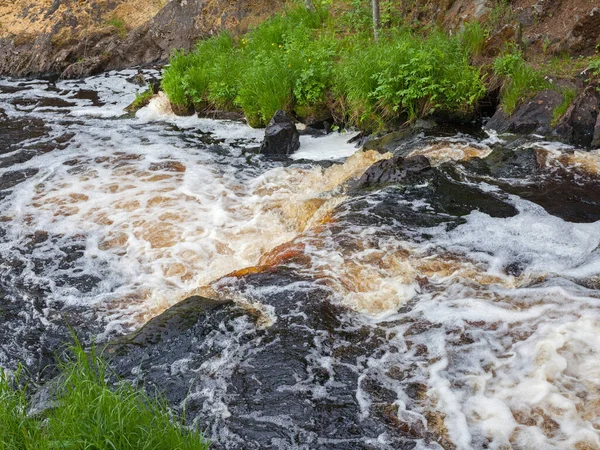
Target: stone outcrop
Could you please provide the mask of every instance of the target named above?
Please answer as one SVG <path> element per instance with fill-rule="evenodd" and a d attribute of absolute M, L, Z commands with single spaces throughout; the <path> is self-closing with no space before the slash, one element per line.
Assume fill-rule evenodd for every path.
<path fill-rule="evenodd" d="M 600 93 L 593 84 L 583 89 L 556 124 L 554 124 L 554 111 L 563 101 L 562 95 L 553 90 L 546 90 L 541 92 L 532 100 L 518 107 L 513 114 L 508 116 L 500 108 L 484 127 L 489 130 L 494 130 L 500 133 L 534 134 L 557 140 L 583 148 L 600 148 Z"/>
<path fill-rule="evenodd" d="M 266 18 L 283 5 L 282 0 L 265 0 L 258 3 L 242 0 L 221 5 L 216 10 L 211 2 L 203 0 L 158 0 L 151 2 L 140 0 L 99 0 L 95 2 L 79 2 L 75 0 L 16 0 L 9 5 L 0 4 L 0 75 L 26 76 L 52 75 L 67 78 L 85 77 L 106 70 L 166 62 L 174 49 L 189 50 L 197 40 L 225 29 L 241 32 L 247 30 L 250 16 L 254 21 Z"/>
<path fill-rule="evenodd" d="M 271 119 L 265 131 L 265 137 L 260 149 L 260 153 L 270 155 L 281 155 L 283 156 L 291 154 L 300 148 L 299 134 L 296 128 L 294 119 L 282 110 L 278 110 Z"/>
<path fill-rule="evenodd" d="M 549 135 L 552 131 L 553 110 L 563 102 L 563 96 L 555 90 L 548 89 L 539 93 L 530 101 L 518 107 L 511 116 L 507 116 L 503 110 L 499 109 L 486 125 L 486 129 L 492 129 L 500 133 L 510 132 L 520 134 L 528 134 Z"/>
<path fill-rule="evenodd" d="M 598 139 L 595 139 L 595 132 L 598 120 L 600 116 L 600 93 L 595 86 L 588 86 L 575 100 L 568 109 L 563 117 L 558 124 L 554 132 L 557 137 L 563 141 L 579 146 L 586 147 L 598 146 Z"/>

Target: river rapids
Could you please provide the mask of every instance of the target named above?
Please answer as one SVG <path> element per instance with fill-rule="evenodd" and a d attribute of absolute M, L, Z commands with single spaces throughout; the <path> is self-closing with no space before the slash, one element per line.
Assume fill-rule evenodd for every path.
<path fill-rule="evenodd" d="M 289 159 L 270 159 L 254 152 L 264 134 L 240 123 L 174 116 L 160 96 L 133 116 L 122 110 L 135 98 L 134 71 L 122 71 L 77 81 L 0 80 L 0 367 L 13 371 L 20 362 L 41 381 L 52 375 L 48 368 L 72 327 L 83 341 L 109 344 L 106 352 L 120 377 L 162 392 L 191 425 L 203 430 L 216 449 L 600 449 L 600 154 L 529 138 L 435 132 L 411 135 L 383 148 L 359 149 L 347 142 L 353 134 L 335 133 L 319 138 L 303 136 L 301 149 Z M 385 179 L 378 176 L 400 156 L 419 156 L 428 166 Z"/>

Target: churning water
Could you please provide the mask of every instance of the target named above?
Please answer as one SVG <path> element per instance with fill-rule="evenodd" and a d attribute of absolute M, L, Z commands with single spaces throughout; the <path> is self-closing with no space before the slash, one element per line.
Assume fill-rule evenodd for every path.
<path fill-rule="evenodd" d="M 600 156 L 554 144 L 452 136 L 418 136 L 398 145 L 396 153 L 426 156 L 432 167 L 391 184 L 358 182 L 365 171 L 394 157 L 391 153 L 358 150 L 346 142 L 352 135 L 334 134 L 322 138 L 302 137 L 302 149 L 289 160 L 272 160 L 254 153 L 263 133 L 238 123 L 174 116 L 160 97 L 132 117 L 122 111 L 134 98 L 135 86 L 126 80 L 136 72 L 124 71 L 78 81 L 0 81 L 0 365 L 10 369 L 20 360 L 39 371 L 62 339 L 67 322 L 83 335 L 107 341 L 130 333 L 192 294 L 235 300 L 195 316 L 188 311 L 162 323 L 161 338 L 148 338 L 114 364 L 123 375 L 156 386 L 215 442 L 216 448 L 600 449 Z M 181 324 L 193 315 L 194 326 Z"/>

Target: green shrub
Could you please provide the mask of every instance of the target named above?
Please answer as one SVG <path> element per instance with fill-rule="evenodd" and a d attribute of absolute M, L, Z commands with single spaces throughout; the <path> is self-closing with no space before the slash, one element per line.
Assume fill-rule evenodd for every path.
<path fill-rule="evenodd" d="M 541 72 L 536 70 L 527 64 L 520 52 L 513 52 L 497 58 L 494 62 L 494 70 L 495 74 L 503 79 L 503 84 L 501 92 L 501 106 L 504 112 L 509 115 L 513 113 L 518 106 L 532 98 L 539 92 L 552 86 L 545 78 Z"/>
<path fill-rule="evenodd" d="M 161 83 L 161 87 L 168 97 L 171 103 L 179 107 L 185 107 L 189 105 L 191 100 L 187 96 L 186 92 L 185 77 L 188 69 L 192 67 L 192 58 L 187 55 L 182 51 L 175 51 L 170 58 L 169 65 L 163 72 L 163 77 Z"/>
<path fill-rule="evenodd" d="M 106 363 L 93 350 L 88 354 L 77 344 L 71 348 L 71 357 L 59 365 L 61 375 L 54 384 L 55 406 L 33 417 L 27 413 L 30 407 L 25 387 L 19 387 L 19 378 L 9 378 L 6 373 L 0 371 L 0 448 L 4 450 L 53 450 L 57 449 L 124 450 L 162 449 L 193 450 L 209 449 L 199 432 L 188 430 L 171 415 L 165 401 L 159 398 L 151 397 L 127 384 L 122 384 L 112 387 L 107 381 L 109 375 Z"/>
<path fill-rule="evenodd" d="M 369 33 L 339 34 L 324 10 L 309 11 L 303 5 L 288 10 L 285 14 L 272 17 L 235 42 L 227 33 L 200 42 L 194 51 L 187 55 L 180 52 L 174 54 L 163 78 L 163 88 L 175 106 L 186 106 L 241 109 L 252 126 L 264 126 L 275 111 L 281 109 L 306 114 L 336 108 L 335 115 L 342 120 L 349 109 L 347 121 L 364 129 L 376 129 L 398 120 L 414 119 L 439 110 L 471 112 L 485 91 L 479 70 L 469 64 L 469 58 L 481 50 L 487 32 L 477 23 L 469 24 L 459 36 L 449 36 L 436 30 L 424 37 L 404 28 L 386 29 L 375 46 Z"/>
<path fill-rule="evenodd" d="M 368 120 L 375 114 L 381 116 L 384 121 L 396 117 L 406 117 L 410 120 L 433 113 L 438 110 L 457 110 L 467 112 L 473 109 L 478 99 L 484 94 L 485 90 L 479 70 L 468 64 L 469 49 L 465 48 L 458 37 L 449 37 L 440 32 L 435 32 L 425 38 L 413 34 L 406 30 L 400 30 L 388 39 L 382 40 L 375 46 L 366 40 L 350 48 L 348 54 L 343 56 L 338 78 L 339 82 L 337 89 L 338 93 L 345 95 L 352 110 L 357 111 L 359 124 Z"/>
<path fill-rule="evenodd" d="M 246 67 L 243 80 L 236 101 L 243 111 L 251 126 L 263 126 L 278 109 L 291 110 L 293 81 L 292 77 L 285 64 L 285 57 L 283 53 L 276 54 L 266 53 L 258 54 L 256 58 L 250 60 L 250 64 Z"/>

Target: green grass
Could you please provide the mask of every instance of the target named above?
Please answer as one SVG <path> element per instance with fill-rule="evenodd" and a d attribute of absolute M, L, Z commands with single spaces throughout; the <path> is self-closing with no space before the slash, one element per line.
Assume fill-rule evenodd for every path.
<path fill-rule="evenodd" d="M 540 68 L 540 71 L 550 77 L 567 79 L 576 77 L 580 73 L 586 69 L 592 59 L 588 57 L 578 56 L 580 57 L 572 57 L 565 53 L 553 57 L 543 63 Z"/>
<path fill-rule="evenodd" d="M 347 100 L 350 109 L 355 115 L 353 122 L 363 128 L 379 116 L 384 122 L 395 119 L 410 120 L 429 115 L 439 110 L 468 112 L 473 110 L 478 100 L 486 92 L 479 70 L 468 63 L 472 51 L 463 44 L 462 35 L 451 37 L 441 32 L 434 32 L 424 38 L 405 29 L 399 29 L 375 45 L 368 40 L 356 43 L 342 57 L 336 79 L 336 92 Z"/>
<path fill-rule="evenodd" d="M 553 110 L 552 126 L 556 127 L 561 118 L 565 115 L 566 111 L 573 102 L 577 96 L 577 89 L 573 88 L 568 88 L 563 90 L 562 95 L 563 95 L 563 99 L 562 103 Z"/>
<path fill-rule="evenodd" d="M 146 90 L 140 93 L 136 92 L 134 101 L 125 109 L 130 112 L 134 112 L 138 110 L 147 105 L 155 94 L 153 87 L 150 85 L 148 85 Z"/>
<path fill-rule="evenodd" d="M 542 72 L 535 69 L 526 62 L 520 52 L 512 52 L 497 58 L 494 62 L 494 71 L 496 75 L 503 79 L 503 85 L 501 93 L 501 105 L 502 109 L 507 115 L 511 115 L 519 105 L 533 98 L 538 92 L 551 87 L 551 83 L 547 80 Z"/>
<path fill-rule="evenodd" d="M 266 21 L 239 39 L 235 39 L 226 33 L 200 42 L 190 54 L 175 52 L 164 72 L 162 88 L 175 106 L 185 108 L 193 104 L 198 111 L 205 109 L 235 109 L 243 111 L 251 126 L 264 126 L 276 110 L 284 109 L 300 116 L 329 109 L 334 116 L 365 129 L 377 129 L 396 122 L 410 120 L 441 110 L 468 112 L 473 111 L 478 100 L 485 92 L 482 77 L 477 69 L 468 63 L 471 57 L 482 49 L 487 33 L 478 23 L 468 24 L 460 35 L 451 36 L 437 30 L 425 37 L 402 27 L 383 29 L 380 41 L 375 45 L 369 33 L 341 33 L 323 7 L 311 12 L 303 6 L 296 6 Z"/>
<path fill-rule="evenodd" d="M 79 450 L 197 450 L 208 449 L 208 444 L 198 432 L 184 428 L 181 421 L 172 415 L 164 399 L 150 396 L 143 391 L 124 383 L 113 386 L 107 381 L 109 374 L 107 364 L 93 350 L 88 353 L 79 344 L 70 348 L 70 356 L 59 365 L 60 375 L 53 385 L 55 394 L 54 407 L 43 412 L 38 417 L 29 415 L 30 404 L 27 387 L 19 384 L 20 376 L 10 377 L 0 370 L 0 450 L 56 450 L 60 449 Z"/>
<path fill-rule="evenodd" d="M 486 41 L 489 36 L 489 29 L 477 21 L 471 21 L 473 22 L 466 23 L 461 34 L 462 43 L 466 51 L 475 56 L 477 56 L 481 54 L 484 48 Z"/>
<path fill-rule="evenodd" d="M 122 19 L 114 18 L 113 18 L 106 21 L 106 24 L 114 28 L 121 36 L 125 36 L 127 33 L 127 29 L 125 23 Z"/>

